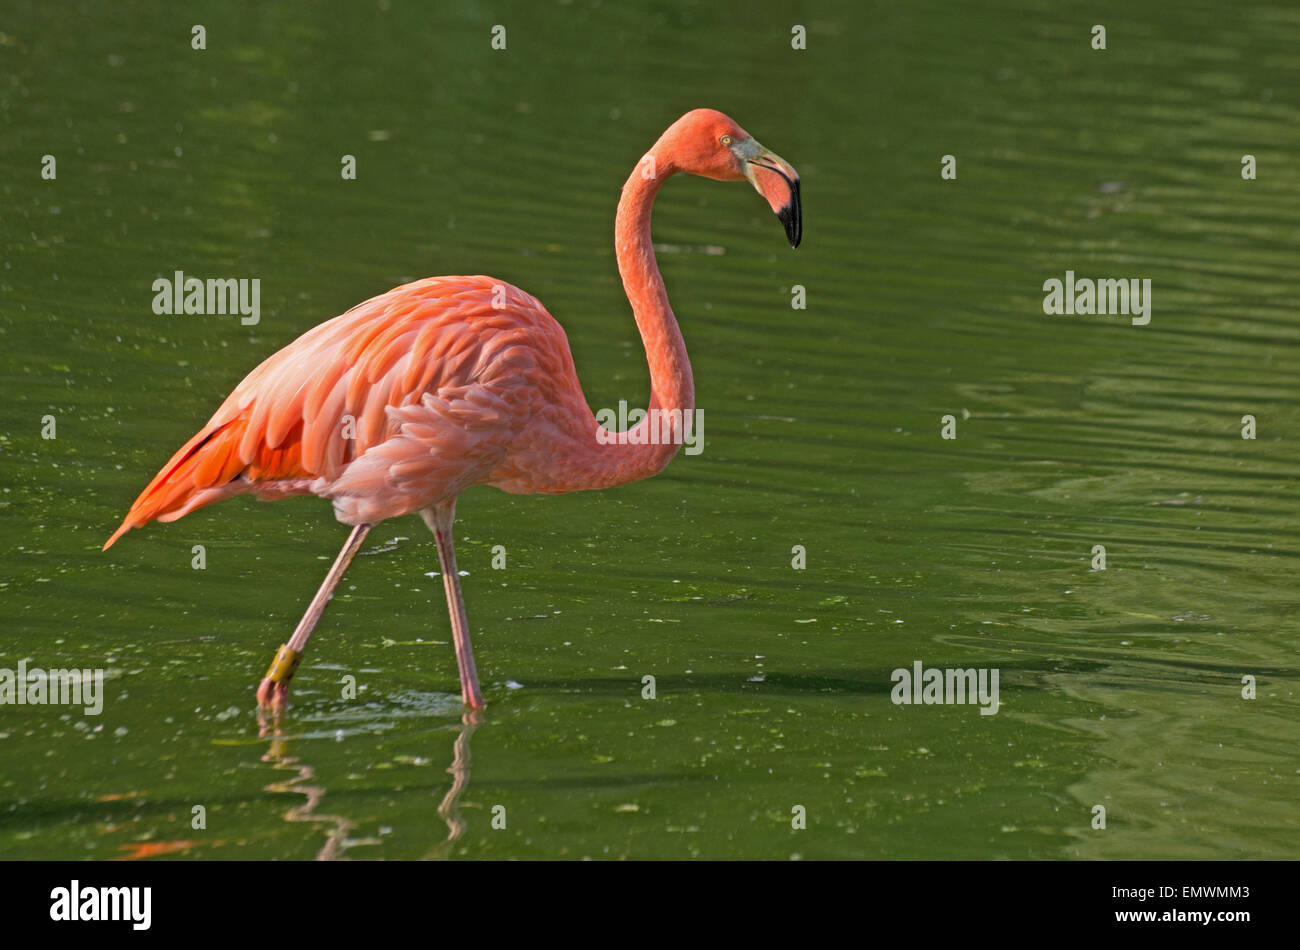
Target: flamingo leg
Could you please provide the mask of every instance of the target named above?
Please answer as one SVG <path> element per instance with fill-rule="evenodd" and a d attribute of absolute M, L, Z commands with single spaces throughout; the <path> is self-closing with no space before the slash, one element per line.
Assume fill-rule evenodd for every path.
<path fill-rule="evenodd" d="M 305 651 L 306 645 L 341 579 L 361 546 L 372 525 L 360 524 L 355 526 L 287 644 L 282 645 L 257 691 L 258 704 L 261 708 L 282 709 L 287 704 L 288 685 Z"/>
<path fill-rule="evenodd" d="M 455 559 L 452 526 L 454 519 L 455 499 L 420 512 L 436 539 L 458 663 L 463 703 L 472 709 L 482 709 L 485 705 L 480 691 L 467 620 Z"/>

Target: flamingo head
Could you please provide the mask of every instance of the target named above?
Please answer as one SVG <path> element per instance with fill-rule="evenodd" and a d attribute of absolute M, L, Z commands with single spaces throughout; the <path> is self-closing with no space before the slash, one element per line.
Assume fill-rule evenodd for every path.
<path fill-rule="evenodd" d="M 662 136 L 653 151 L 661 162 L 665 157 L 671 162 L 671 169 L 721 181 L 749 181 L 781 220 L 792 248 L 797 248 L 801 240 L 802 226 L 799 176 L 791 165 L 761 145 L 734 121 L 724 114 L 713 109 L 696 109 L 679 118 Z"/>

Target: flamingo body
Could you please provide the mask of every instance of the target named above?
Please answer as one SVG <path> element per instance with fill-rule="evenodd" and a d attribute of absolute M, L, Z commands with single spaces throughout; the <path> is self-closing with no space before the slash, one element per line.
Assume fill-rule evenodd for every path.
<path fill-rule="evenodd" d="M 431 277 L 398 287 L 313 328 L 260 364 L 236 387 L 205 426 L 170 459 L 135 501 L 105 549 L 129 530 L 154 520 L 168 522 L 234 494 L 251 493 L 265 500 L 310 493 L 331 500 L 337 519 L 355 528 L 302 620 L 259 687 L 259 703 L 277 708 L 287 701 L 287 686 L 329 598 L 373 523 L 418 511 L 435 534 L 466 705 L 483 706 L 451 541 L 455 500 L 468 486 L 486 484 L 517 493 L 557 493 L 608 487 L 657 474 L 679 449 L 679 439 L 651 438 L 651 412 L 623 439 L 602 430 L 583 395 L 564 331 L 536 298 L 509 284 L 482 276 Z M 664 133 L 633 171 L 623 189 L 615 224 L 615 249 L 620 273 L 645 347 L 652 387 L 649 407 L 683 419 L 694 409 L 693 379 L 684 343 L 656 264 L 650 232 L 651 209 L 662 182 L 679 171 L 725 181 L 749 180 L 779 216 L 793 247 L 801 240 L 799 177 L 786 162 L 760 146 L 732 120 L 713 109 L 688 112 Z"/>
<path fill-rule="evenodd" d="M 169 522 L 205 505 L 245 492 L 266 500 L 311 493 L 332 500 L 339 521 L 356 525 L 417 512 L 457 495 L 472 484 L 491 484 L 512 492 L 576 491 L 564 450 L 594 438 L 595 421 L 584 400 L 563 329 L 536 298 L 504 282 L 481 276 L 434 277 L 400 286 L 310 330 L 260 364 L 235 388 L 206 425 L 175 454 L 138 498 L 106 548 L 128 530 L 153 520 Z"/>

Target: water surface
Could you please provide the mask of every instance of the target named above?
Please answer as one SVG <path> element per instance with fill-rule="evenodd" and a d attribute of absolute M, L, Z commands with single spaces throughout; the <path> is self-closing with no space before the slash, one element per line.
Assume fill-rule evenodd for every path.
<path fill-rule="evenodd" d="M 257 5 L 206 10 L 207 50 L 189 48 L 194 13 L 128 4 L 13 4 L 0 31 L 0 361 L 5 397 L 0 403 L 0 665 L 107 669 L 102 715 L 59 707 L 0 706 L 0 856 L 11 858 L 1300 858 L 1297 800 L 1297 343 L 1298 10 L 1279 4 L 1107 4 L 1085 11 L 1041 3 L 819 5 L 801 52 L 781 3 L 658 3 L 650 14 L 611 4 L 313 4 L 311 15 Z M 674 179 L 655 210 L 660 262 L 693 359 L 707 446 L 652 480 L 597 494 L 529 498 L 474 488 L 459 502 L 459 555 L 488 711 L 463 722 L 433 539 L 413 516 L 376 527 L 319 629 L 278 730 L 258 725 L 252 691 L 347 535 L 321 500 L 229 501 L 98 550 L 138 491 L 251 367 L 313 325 L 403 281 L 434 274 L 488 273 L 535 293 L 565 327 L 592 407 L 644 402 L 648 373 L 612 257 L 612 216 L 623 178 L 667 123 L 700 104 L 723 109 L 802 172 L 805 245 L 791 253 L 766 205 L 745 186 Z M 177 269 L 196 276 L 260 277 L 262 318 L 154 315 L 151 282 Z M 1153 320 L 1044 315 L 1041 286 L 1065 274 L 1152 279 Z M 1001 707 L 892 705 L 891 671 L 925 665 L 1000 669 Z M 1088 46 L 1094 22 L 1108 25 L 1108 50 Z M 42 155 L 57 156 L 57 180 L 39 179 Z M 489 48 L 494 23 L 507 25 L 507 50 Z M 939 178 L 942 155 L 957 156 L 957 180 Z M 1257 156 L 1258 180 L 1241 180 L 1244 153 Z M 793 284 L 807 288 L 807 310 L 790 309 Z M 357 180 L 339 177 L 346 154 L 357 156 Z M 957 439 L 939 438 L 943 415 L 955 416 Z M 1257 677 L 1257 699 L 1242 699 L 1242 676 Z"/>

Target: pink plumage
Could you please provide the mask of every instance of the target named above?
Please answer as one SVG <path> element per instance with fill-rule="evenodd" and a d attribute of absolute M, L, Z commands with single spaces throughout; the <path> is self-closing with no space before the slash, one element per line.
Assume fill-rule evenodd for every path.
<path fill-rule="evenodd" d="M 339 520 L 356 528 L 287 647 L 293 662 L 277 660 L 258 692 L 262 704 L 279 707 L 286 701 L 288 682 L 329 597 L 371 525 L 387 518 L 420 512 L 437 537 L 466 705 L 482 706 L 456 570 L 451 530 L 456 496 L 472 485 L 489 484 L 511 492 L 564 492 L 607 487 L 657 474 L 680 447 L 649 439 L 615 439 L 601 429 L 583 395 L 564 332 L 538 299 L 509 284 L 481 275 L 420 279 L 373 298 L 307 332 L 251 371 L 198 433 L 179 450 L 142 492 L 104 548 L 151 520 L 169 522 L 212 502 L 248 491 L 265 500 L 310 493 L 331 500 Z M 801 230 L 798 176 L 788 164 L 763 148 L 722 113 L 702 109 L 687 114 L 669 128 L 628 178 L 619 206 L 614 234 L 619 268 L 646 350 L 652 385 L 650 408 L 688 413 L 694 409 L 693 379 L 682 336 L 667 299 L 650 240 L 650 211 L 661 182 L 679 171 L 725 180 L 750 180 L 781 218 L 794 246 Z"/>

